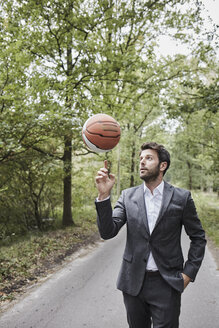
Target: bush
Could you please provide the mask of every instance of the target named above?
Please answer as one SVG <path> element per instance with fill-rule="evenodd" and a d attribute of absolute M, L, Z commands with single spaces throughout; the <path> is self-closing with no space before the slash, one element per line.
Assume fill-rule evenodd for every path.
<path fill-rule="evenodd" d="M 193 195 L 199 216 L 205 230 L 208 236 L 216 245 L 217 246 L 219 246 L 219 219 L 218 215 L 219 205 L 219 198 L 218 198 L 216 193 L 193 192 Z"/>

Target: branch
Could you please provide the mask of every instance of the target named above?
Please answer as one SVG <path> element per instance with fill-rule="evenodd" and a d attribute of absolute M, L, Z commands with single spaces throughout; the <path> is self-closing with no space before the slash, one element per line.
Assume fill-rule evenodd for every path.
<path fill-rule="evenodd" d="M 6 65 L 6 70 L 7 74 L 6 75 L 6 79 L 3 85 L 1 92 L 1 96 L 3 96 L 5 86 L 7 85 L 9 78 L 9 72 L 8 61 Z M 5 104 L 4 100 L 2 105 L 1 112 L 2 114 L 5 107 Z"/>
<path fill-rule="evenodd" d="M 41 153 L 42 154 L 53 158 L 57 160 L 62 160 L 63 162 L 63 156 L 61 157 L 58 156 L 53 154 L 54 153 L 47 152 L 43 150 L 42 149 L 35 146 L 32 146 L 31 148 L 36 151 Z"/>
<path fill-rule="evenodd" d="M 18 156 L 19 155 L 27 151 L 25 150 L 27 149 L 23 150 L 19 152 L 16 153 L 11 150 L 12 151 L 10 151 L 1 158 L 0 159 L 0 163 L 8 160 L 9 158 Z"/>
<path fill-rule="evenodd" d="M 56 34 L 56 33 L 53 32 L 51 26 L 50 22 L 49 17 L 48 18 L 46 14 L 47 21 L 47 25 L 51 34 L 54 36 L 58 47 L 58 50 L 61 63 L 61 66 L 65 72 L 65 69 L 64 64 L 62 58 L 62 53 L 61 46 L 59 40 L 59 39 Z"/>
<path fill-rule="evenodd" d="M 198 144 L 203 146 L 207 148 L 214 149 L 212 150 L 218 151 L 218 148 L 216 147 L 211 146 L 213 145 L 209 145 L 201 142 L 197 142 L 195 143 L 194 141 L 194 144 Z"/>
<path fill-rule="evenodd" d="M 153 107 L 149 112 L 146 113 L 143 119 L 137 127 L 134 126 L 134 129 L 136 133 L 139 129 L 140 129 L 147 118 L 149 114 L 153 111 Z"/>

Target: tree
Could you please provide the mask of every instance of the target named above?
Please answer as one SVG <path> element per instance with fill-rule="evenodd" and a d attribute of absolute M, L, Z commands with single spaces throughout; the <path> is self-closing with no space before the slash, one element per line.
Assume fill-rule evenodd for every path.
<path fill-rule="evenodd" d="M 171 76 L 171 70 L 168 77 L 159 76 L 166 63 L 156 65 L 155 49 L 157 36 L 177 26 L 177 33 L 173 36 L 188 42 L 188 38 L 184 32 L 184 26 L 191 26 L 197 32 L 200 18 L 195 5 L 183 12 L 180 8 L 191 1 L 142 1 L 138 0 L 122 1 L 74 1 L 42 0 L 36 1 L 6 0 L 2 6 L 2 29 L 4 33 L 3 46 L 13 59 L 13 65 L 4 71 L 2 94 L 4 112 L 2 160 L 11 160 L 17 155 L 31 149 L 52 159 L 62 160 L 64 169 L 63 180 L 64 190 L 63 225 L 73 224 L 71 205 L 72 187 L 72 158 L 82 147 L 80 132 L 85 119 L 92 114 L 101 111 L 113 115 L 129 132 L 141 133 L 146 116 L 144 112 L 146 104 L 150 109 L 158 98 L 162 89 Z M 13 147 L 6 146 L 9 140 L 7 132 L 10 125 L 16 125 L 16 129 L 13 133 Z M 8 73 L 12 77 L 11 86 L 14 91 L 14 97 L 8 101 L 6 92 L 9 87 Z M 14 113 L 13 118 L 7 126 L 7 112 Z M 17 80 L 13 76 L 13 69 L 17 70 Z M 17 83 L 22 77 L 23 83 Z M 133 124 L 128 123 L 134 118 Z M 134 167 L 131 162 L 131 172 Z M 51 140 L 55 141 L 50 145 Z M 6 111 L 6 101 L 8 106 Z"/>
<path fill-rule="evenodd" d="M 218 190 L 218 181 L 217 177 L 218 173 L 218 140 L 219 142 L 218 130 L 219 118 L 217 109 L 219 104 L 218 97 L 218 67 L 216 63 L 213 59 L 209 60 L 209 64 L 207 68 L 202 66 L 202 70 L 196 70 L 197 66 L 197 59 L 192 60 L 193 72 L 196 72 L 189 81 L 185 79 L 179 84 L 174 86 L 172 83 L 171 94 L 166 102 L 168 110 L 168 114 L 170 118 L 178 119 L 179 125 L 174 138 L 173 150 L 176 155 L 176 159 L 175 163 L 178 168 L 173 175 L 176 180 L 184 180 L 184 184 L 188 189 L 199 188 L 204 190 L 211 189 Z"/>

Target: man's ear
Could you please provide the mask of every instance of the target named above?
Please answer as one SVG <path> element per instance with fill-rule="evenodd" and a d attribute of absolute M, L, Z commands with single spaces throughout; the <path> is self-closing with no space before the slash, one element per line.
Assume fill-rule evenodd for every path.
<path fill-rule="evenodd" d="M 161 172 L 165 171 L 166 167 L 167 169 L 167 162 L 161 162 L 160 165 L 160 171 L 163 171 Z"/>

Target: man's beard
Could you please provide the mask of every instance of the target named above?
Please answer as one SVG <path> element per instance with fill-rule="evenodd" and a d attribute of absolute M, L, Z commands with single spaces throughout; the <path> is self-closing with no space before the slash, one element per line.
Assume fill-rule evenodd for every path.
<path fill-rule="evenodd" d="M 147 174 L 139 177 L 147 183 L 154 181 L 157 179 L 160 173 L 160 164 L 158 164 L 158 166 L 153 169 L 149 170 L 147 170 L 144 172 Z"/>

